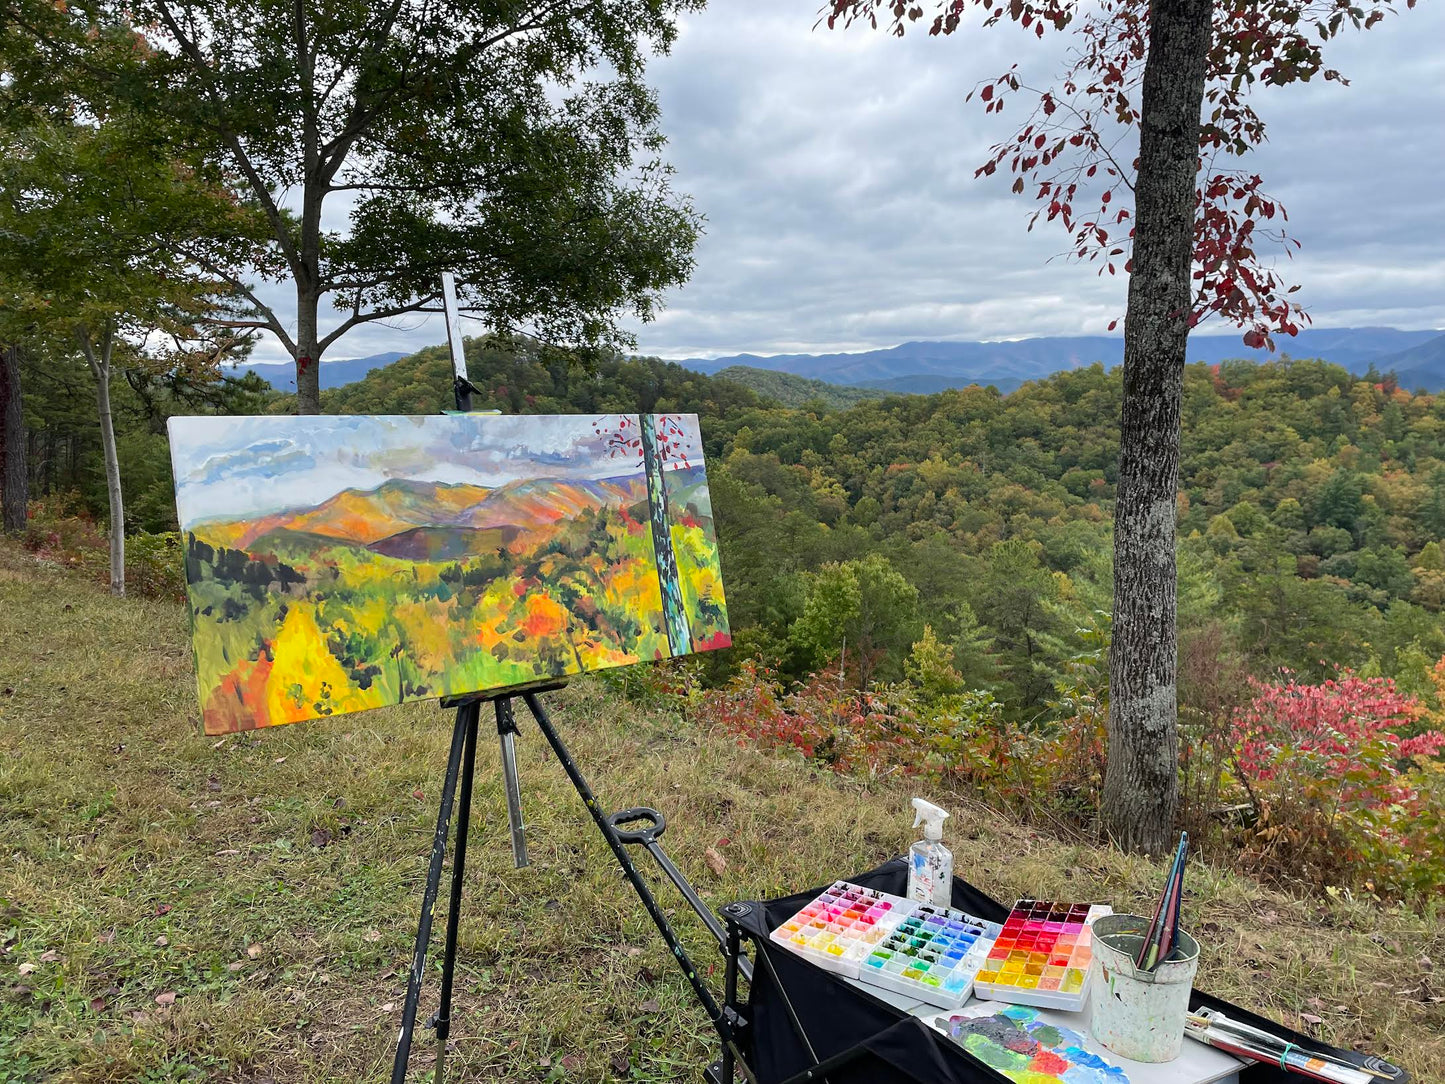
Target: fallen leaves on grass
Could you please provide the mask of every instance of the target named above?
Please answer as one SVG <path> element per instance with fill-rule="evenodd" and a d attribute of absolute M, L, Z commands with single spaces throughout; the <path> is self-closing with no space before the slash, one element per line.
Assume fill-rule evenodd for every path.
<path fill-rule="evenodd" d="M 707 847 L 704 854 L 704 860 L 709 869 L 717 876 L 722 876 L 726 871 L 728 866 L 727 862 L 719 852 L 714 847 Z"/>

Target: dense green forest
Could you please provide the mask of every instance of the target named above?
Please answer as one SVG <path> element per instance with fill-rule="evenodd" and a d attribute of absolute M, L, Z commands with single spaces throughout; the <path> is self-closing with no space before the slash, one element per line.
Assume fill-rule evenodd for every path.
<path fill-rule="evenodd" d="M 628 695 L 663 698 L 750 743 L 792 750 L 838 771 L 903 771 L 942 785 L 964 785 L 1023 816 L 1088 829 L 1096 824 L 1105 753 L 1112 577 L 1112 519 L 1122 379 L 1098 366 L 1058 373 L 1007 395 L 979 386 L 927 396 L 893 396 L 831 409 L 820 401 L 791 409 L 745 385 L 652 359 L 594 358 L 584 365 L 531 341 L 467 343 L 474 407 L 515 413 L 674 411 L 700 414 L 734 647 L 667 667 L 618 672 Z M 1258 873 L 1400 896 L 1432 895 L 1445 888 L 1445 620 L 1445 397 L 1402 391 L 1389 376 L 1360 379 L 1329 363 L 1287 360 L 1187 367 L 1179 512 L 1181 822 L 1205 847 Z M 134 582 L 141 590 L 181 595 L 165 418 L 181 412 L 293 412 L 294 401 L 253 379 L 208 383 L 134 374 L 117 383 L 116 408 Z M 26 374 L 34 505 L 26 542 L 41 556 L 105 577 L 104 480 L 82 372 Z M 322 395 L 330 413 L 432 413 L 452 405 L 448 351 L 438 345 Z"/>
<path fill-rule="evenodd" d="M 1021 720 L 1044 712 L 1067 662 L 1085 649 L 1110 609 L 1110 526 L 1121 378 L 1098 367 L 1059 373 L 1004 396 L 987 387 L 866 401 L 846 409 L 789 409 L 739 384 L 649 359 L 605 358 L 586 367 L 528 343 L 496 344 L 477 339 L 467 345 L 478 407 L 523 412 L 677 410 L 701 415 L 733 623 L 740 649 L 710 661 L 715 680 L 749 654 L 796 678 L 842 654 L 853 682 L 901 678 L 926 625 L 969 685 L 991 689 L 1010 715 Z M 1285 668 L 1315 679 L 1340 666 L 1396 677 L 1403 690 L 1430 696 L 1429 667 L 1445 653 L 1445 558 L 1445 399 L 1402 391 L 1391 380 L 1363 381 L 1328 363 L 1285 360 L 1188 368 L 1180 503 L 1181 624 L 1184 634 L 1216 637 L 1257 675 Z M 291 401 L 253 379 L 209 384 L 137 376 L 118 388 L 117 427 L 133 532 L 174 528 L 164 418 L 174 413 L 288 411 Z M 30 374 L 26 397 L 36 494 L 72 492 L 99 517 L 106 505 L 92 410 L 79 371 Z M 450 405 L 450 365 L 444 348 L 435 346 L 324 395 L 324 408 L 336 413 L 426 413 Z"/>

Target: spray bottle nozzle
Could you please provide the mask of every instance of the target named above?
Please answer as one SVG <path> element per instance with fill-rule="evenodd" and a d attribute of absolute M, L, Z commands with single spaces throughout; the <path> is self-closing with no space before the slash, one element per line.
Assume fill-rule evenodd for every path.
<path fill-rule="evenodd" d="M 950 815 L 947 811 L 921 798 L 913 798 L 912 803 L 915 813 L 914 828 L 923 823 L 925 839 L 938 840 L 942 838 L 942 822 Z"/>

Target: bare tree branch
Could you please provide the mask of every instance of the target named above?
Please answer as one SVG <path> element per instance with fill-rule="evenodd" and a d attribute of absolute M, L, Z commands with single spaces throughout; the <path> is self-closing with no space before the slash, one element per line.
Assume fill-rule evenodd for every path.
<path fill-rule="evenodd" d="M 411 312 L 432 313 L 440 313 L 445 310 L 438 308 L 427 308 L 428 303 L 439 300 L 439 294 L 432 294 L 413 304 L 378 310 L 363 314 L 354 309 L 352 316 L 319 341 L 318 350 L 323 351 L 354 327 L 364 323 L 400 316 Z"/>

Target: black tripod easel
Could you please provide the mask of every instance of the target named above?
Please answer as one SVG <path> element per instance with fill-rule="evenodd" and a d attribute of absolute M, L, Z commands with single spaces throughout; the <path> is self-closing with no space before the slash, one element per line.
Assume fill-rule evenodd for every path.
<path fill-rule="evenodd" d="M 482 703 L 494 703 L 498 733 L 508 738 L 516 734 L 515 700 L 521 699 L 572 783 L 625 875 L 663 937 L 718 1034 L 724 1053 L 713 1069 L 717 1080 L 731 1083 L 735 1065 L 751 1080 L 752 1076 L 736 1045 L 741 1020 L 730 1004 L 735 1000 L 738 975 L 750 981 L 753 969 L 741 950 L 736 932 L 727 931 L 661 849 L 658 839 L 667 828 L 663 815 L 649 808 L 636 808 L 606 815 L 538 698 L 540 693 L 562 687 L 556 683 L 443 702 L 456 708 L 451 747 L 443 787 L 392 1075 L 392 1084 L 404 1084 L 414 1034 L 423 973 L 455 798 L 459 813 L 442 968 L 440 1007 L 426 1025 L 435 1029 L 438 1048 L 435 1082 L 442 1084 L 451 1017 L 451 1007 L 477 737 Z M 717 939 L 727 961 L 727 1005 L 720 1005 L 698 973 L 671 924 L 626 851 L 628 843 L 645 846 Z"/>
<path fill-rule="evenodd" d="M 608 817 L 601 807 L 537 696 L 543 692 L 562 688 L 566 682 L 544 683 L 443 700 L 443 708 L 455 708 L 454 724 L 391 1078 L 393 1084 L 405 1084 L 433 919 L 455 799 L 459 809 L 441 977 L 440 1006 L 426 1025 L 435 1030 L 438 1049 L 434 1083 L 442 1084 L 450 1026 L 457 945 L 481 705 L 494 703 L 515 865 L 520 868 L 528 864 L 515 757 L 516 699 L 522 700 L 609 845 L 626 878 L 638 894 L 717 1032 L 723 1050 L 720 1059 L 709 1067 L 709 1077 L 732 1084 L 735 1065 L 751 1081 L 754 1077 L 738 1048 L 739 1015 L 735 1009 L 738 975 L 751 980 L 752 968 L 742 951 L 737 930 L 726 930 L 657 843 L 667 824 L 662 814 L 649 808 L 627 809 Z M 627 853 L 629 843 L 645 847 L 716 938 L 727 961 L 725 1003 L 722 1007 L 700 977 L 663 911 Z M 453 276 L 443 273 L 442 292 L 455 375 L 454 390 L 457 411 L 470 411 L 473 387 L 467 377 Z"/>

